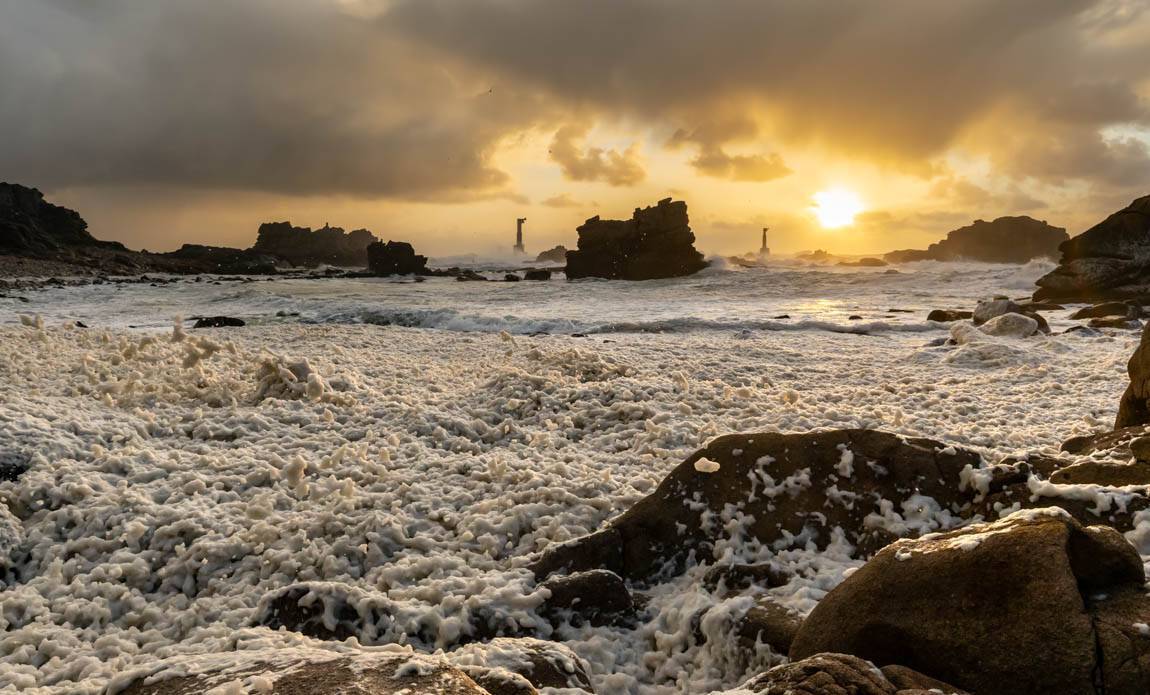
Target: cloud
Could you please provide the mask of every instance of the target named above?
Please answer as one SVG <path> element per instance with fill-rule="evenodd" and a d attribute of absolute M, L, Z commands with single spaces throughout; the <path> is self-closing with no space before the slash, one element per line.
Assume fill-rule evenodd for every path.
<path fill-rule="evenodd" d="M 614 186 L 630 186 L 643 181 L 646 175 L 635 143 L 622 151 L 585 146 L 584 141 L 590 129 L 590 124 L 564 125 L 555 134 L 549 149 L 550 158 L 558 163 L 565 177 L 575 181 L 602 181 Z"/>
<path fill-rule="evenodd" d="M 750 155 L 729 155 L 719 147 L 705 149 L 697 156 L 691 160 L 691 164 L 701 173 L 709 176 L 739 181 L 765 182 L 784 177 L 793 172 L 777 153 Z"/>
<path fill-rule="evenodd" d="M 543 200 L 541 204 L 548 207 L 557 208 L 575 208 L 596 207 L 599 205 L 595 202 L 586 203 L 574 199 L 567 193 L 562 193 Z"/>

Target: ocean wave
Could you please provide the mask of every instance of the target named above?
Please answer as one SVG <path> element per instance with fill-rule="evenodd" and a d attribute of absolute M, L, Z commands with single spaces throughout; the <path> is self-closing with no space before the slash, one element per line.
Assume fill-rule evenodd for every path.
<path fill-rule="evenodd" d="M 921 332 L 939 330 L 939 325 L 927 321 L 902 323 L 886 321 L 859 321 L 839 322 L 823 319 L 767 319 L 731 320 L 691 317 L 622 321 L 593 322 L 559 317 L 537 318 L 511 315 L 491 316 L 464 313 L 453 309 L 377 309 L 342 311 L 320 316 L 307 316 L 302 321 L 306 323 L 365 324 L 471 332 L 505 332 L 520 335 L 543 333 L 556 334 L 586 334 L 640 333 L 647 334 L 722 331 L 738 332 L 751 331 L 816 331 L 865 335 L 898 332 Z"/>

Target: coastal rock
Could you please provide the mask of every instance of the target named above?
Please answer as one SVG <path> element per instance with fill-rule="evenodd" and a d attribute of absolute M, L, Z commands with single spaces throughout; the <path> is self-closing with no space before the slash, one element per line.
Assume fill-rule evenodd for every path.
<path fill-rule="evenodd" d="M 569 648 L 562 644 L 531 638 L 497 638 L 489 642 L 468 645 L 445 655 L 450 663 L 465 673 L 492 695 L 533 695 L 542 688 L 573 689 L 594 694 L 589 674 L 590 666 Z"/>
<path fill-rule="evenodd" d="M 753 585 L 770 588 L 783 586 L 789 582 L 793 575 L 783 568 L 771 562 L 749 565 L 745 564 L 727 565 L 717 565 L 708 570 L 703 579 L 703 585 L 710 591 L 716 591 L 722 589 L 729 591 L 740 591 Z"/>
<path fill-rule="evenodd" d="M 552 271 L 547 269 L 530 269 L 525 272 L 525 279 L 533 281 L 547 281 L 551 279 Z"/>
<path fill-rule="evenodd" d="M 780 549 L 795 544 L 825 547 L 838 532 L 864 557 L 899 537 L 940 530 L 957 522 L 956 508 L 969 500 L 960 490 L 963 467 L 980 467 L 979 455 L 926 439 L 909 438 L 874 430 L 834 430 L 798 434 L 767 433 L 730 435 L 717 438 L 676 467 L 654 491 L 596 533 L 545 549 L 532 568 L 542 578 L 554 572 L 607 569 L 629 580 L 645 581 L 680 570 L 691 556 L 705 559 L 722 533 L 721 515 L 726 508 L 738 509 L 749 518 L 745 534 Z"/>
<path fill-rule="evenodd" d="M 1143 327 L 1142 321 L 1135 319 L 1129 319 L 1122 317 L 1103 317 L 1091 319 L 1087 324 L 1089 328 L 1096 329 L 1138 330 Z"/>
<path fill-rule="evenodd" d="M 261 692 L 271 695 L 346 695 L 352 693 L 370 693 L 374 695 L 493 695 L 461 670 L 444 659 L 404 652 L 400 649 L 382 653 L 363 652 L 349 655 L 297 646 L 286 649 L 245 650 L 220 654 L 206 654 L 171 658 L 147 669 L 137 669 L 121 675 L 107 689 L 108 695 L 197 695 L 203 693 Z"/>
<path fill-rule="evenodd" d="M 550 263 L 565 264 L 568 250 L 561 244 L 546 251 L 539 253 L 534 262 L 541 263 Z"/>
<path fill-rule="evenodd" d="M 119 250 L 127 250 L 119 242 L 104 242 L 96 239 L 87 231 L 87 224 L 77 212 L 47 202 L 39 190 L 12 183 L 0 182 L 0 253 L 25 256 L 51 256 L 75 247 L 89 247 Z"/>
<path fill-rule="evenodd" d="M 1060 246 L 1061 258 L 1058 267 L 1037 281 L 1038 288 L 1033 298 L 1072 301 L 1094 301 L 1119 299 L 1150 300 L 1150 195 L 1135 199 L 1129 206 L 1111 215 L 1098 224 Z"/>
<path fill-rule="evenodd" d="M 943 261 L 978 261 L 992 263 L 1011 263 L 1022 264 L 1038 257 L 1055 257 L 1060 244 L 1068 239 L 1066 230 L 1026 216 L 998 217 L 992 221 L 976 220 L 970 225 L 949 232 L 946 238 L 929 246 L 927 250 L 901 250 L 884 254 L 883 259 L 892 263 L 901 263 L 926 260 Z"/>
<path fill-rule="evenodd" d="M 1008 314 L 1015 314 L 1028 317 L 1036 322 L 1036 330 L 1046 334 L 1050 333 L 1048 322 L 1039 314 L 1026 308 L 1011 300 L 1004 298 L 994 298 L 996 299 L 979 301 L 972 313 L 973 325 L 980 326 L 998 317 Z"/>
<path fill-rule="evenodd" d="M 760 695 L 925 695 L 929 694 L 966 695 L 963 691 L 904 667 L 890 666 L 880 669 L 860 658 L 845 654 L 823 653 L 776 667 L 751 679 L 742 685 L 740 689 Z"/>
<path fill-rule="evenodd" d="M 423 275 L 428 274 L 427 265 L 427 257 L 416 254 L 411 244 L 406 242 L 389 241 L 385 243 L 377 241 L 367 246 L 367 259 L 369 272 L 379 276 L 404 275 Z"/>
<path fill-rule="evenodd" d="M 163 255 L 164 258 L 176 261 L 183 266 L 183 271 L 235 275 L 267 275 L 277 273 L 275 257 L 250 250 L 192 244 L 185 244 L 177 250 Z"/>
<path fill-rule="evenodd" d="M 295 266 L 313 267 L 322 264 L 353 267 L 365 267 L 368 261 L 366 249 L 371 244 L 379 241 L 369 230 L 361 229 L 345 232 L 342 228 L 327 226 L 316 230 L 306 227 L 296 227 L 286 221 L 262 223 L 259 228 L 256 243 L 252 246 L 251 251 L 283 259 Z"/>
<path fill-rule="evenodd" d="M 31 467 L 31 457 L 24 452 L 16 451 L 0 451 L 0 482 L 11 482 L 16 480 Z"/>
<path fill-rule="evenodd" d="M 905 539 L 888 546 L 823 598 L 800 628 L 789 655 L 795 660 L 827 652 L 852 654 L 879 665 L 912 664 L 919 671 L 981 695 L 1003 695 L 1026 692 L 1066 695 L 1099 692 L 1122 695 L 1146 692 L 1150 685 L 1150 661 L 1124 659 L 1129 653 L 1142 654 L 1150 645 L 1132 625 L 1150 620 L 1150 600 L 1140 591 L 1145 578 L 1139 553 L 1115 531 L 1105 527 L 1084 527 L 1060 510 L 1021 511 L 991 524 L 980 524 L 920 539 Z M 1112 646 L 1100 645 L 1099 619 L 1117 624 Z"/>
<path fill-rule="evenodd" d="M 973 312 L 957 310 L 941 310 L 937 309 L 931 311 L 927 317 L 927 321 L 944 322 L 952 322 L 962 320 L 967 320 L 973 318 Z"/>
<path fill-rule="evenodd" d="M 618 623 L 634 616 L 635 603 L 621 576 L 607 570 L 600 569 L 586 571 L 564 576 L 554 576 L 541 583 L 541 587 L 547 589 L 550 594 L 541 611 L 554 622 L 570 619 L 576 623 L 588 623 L 598 625 Z"/>
<path fill-rule="evenodd" d="M 861 258 L 861 259 L 846 261 L 841 261 L 836 265 L 850 267 L 884 267 L 889 265 L 888 262 L 882 259 L 870 257 Z"/>
<path fill-rule="evenodd" d="M 1114 301 L 1097 304 L 1081 309 L 1073 313 L 1069 318 L 1076 320 L 1107 317 L 1120 317 L 1133 320 L 1142 317 L 1142 308 L 1137 302 L 1122 301 Z"/>
<path fill-rule="evenodd" d="M 1130 381 L 1121 398 L 1114 428 L 1116 430 L 1133 426 L 1150 424 L 1150 372 L 1150 327 L 1143 330 L 1139 345 L 1127 363 L 1127 369 Z"/>
<path fill-rule="evenodd" d="M 631 220 L 602 220 L 597 216 L 588 220 L 577 229 L 579 235 L 577 250 L 566 252 L 566 275 L 568 279 L 591 277 L 631 280 L 644 280 L 692 275 L 707 266 L 703 257 L 694 247 L 695 237 L 689 226 L 686 203 L 668 198 L 651 207 L 636 210 Z"/>
<path fill-rule="evenodd" d="M 238 327 L 246 326 L 246 322 L 237 318 L 225 316 L 214 316 L 212 317 L 202 317 L 198 318 L 193 326 L 194 329 L 205 328 Z"/>
<path fill-rule="evenodd" d="M 993 317 L 978 328 L 984 333 L 995 336 L 1026 338 L 1038 332 L 1039 326 L 1038 322 L 1033 318 L 1016 313 L 1008 313 Z"/>

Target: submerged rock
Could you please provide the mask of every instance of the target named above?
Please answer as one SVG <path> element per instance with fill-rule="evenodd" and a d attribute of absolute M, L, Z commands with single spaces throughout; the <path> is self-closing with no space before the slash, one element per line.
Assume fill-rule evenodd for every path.
<path fill-rule="evenodd" d="M 1150 195 L 1135 199 L 1129 206 L 1111 215 L 1098 224 L 1060 246 L 1061 256 L 1059 266 L 1036 282 L 1039 287 L 1033 298 L 1073 301 L 1092 301 L 1118 299 L 1150 300 Z"/>
<path fill-rule="evenodd" d="M 662 481 L 656 491 L 593 534 L 548 548 L 532 567 L 540 578 L 555 572 L 605 568 L 625 578 L 642 581 L 679 570 L 690 557 L 705 558 L 723 533 L 723 510 L 734 509 L 745 515 L 747 536 L 779 549 L 794 545 L 826 546 L 839 531 L 861 556 L 872 553 L 898 537 L 938 530 L 958 522 L 957 508 L 968 501 L 969 494 L 960 491 L 963 467 L 980 467 L 979 455 L 933 441 L 868 430 L 834 430 L 788 435 L 773 433 L 730 435 L 717 438 L 679 465 Z"/>
<path fill-rule="evenodd" d="M 946 238 L 929 246 L 927 250 L 903 250 L 886 253 L 883 258 L 888 262 L 899 263 L 927 260 L 942 261 L 968 260 L 995 263 L 1025 263 L 1036 257 L 1055 257 L 1060 245 L 1068 239 L 1066 230 L 1026 216 L 999 217 L 991 222 L 977 220 L 970 225 L 949 232 Z"/>
<path fill-rule="evenodd" d="M 1084 527 L 1059 510 L 1036 510 L 1017 513 L 991 524 L 980 524 L 920 539 L 905 539 L 888 546 L 823 598 L 800 627 L 789 655 L 800 660 L 825 652 L 850 653 L 879 665 L 912 664 L 917 670 L 980 695 L 1010 695 L 1023 692 L 1062 695 L 1103 692 L 1113 695 L 1144 693 L 1150 686 L 1150 660 L 1140 660 L 1134 655 L 1150 653 L 1150 641 L 1136 626 L 1150 621 L 1150 599 L 1143 594 L 1144 572 L 1138 552 L 1112 528 Z"/>
<path fill-rule="evenodd" d="M 631 220 L 602 220 L 597 216 L 588 220 L 577 229 L 579 235 L 577 250 L 566 252 L 566 275 L 568 279 L 591 277 L 631 280 L 644 280 L 692 275 L 707 266 L 702 255 L 694 247 L 695 236 L 689 227 L 686 202 L 666 198 L 653 207 L 636 209 Z"/>
<path fill-rule="evenodd" d="M 423 275 L 428 273 L 427 266 L 427 257 L 416 254 L 411 244 L 406 242 L 389 241 L 385 243 L 377 241 L 367 246 L 367 254 L 368 268 L 371 273 L 381 276 L 400 275 Z"/>
<path fill-rule="evenodd" d="M 850 267 L 884 267 L 889 265 L 888 262 L 882 259 L 870 257 L 866 257 L 857 260 L 841 261 L 836 265 Z"/>
<path fill-rule="evenodd" d="M 585 661 L 563 644 L 531 638 L 498 638 L 485 643 L 468 645 L 445 655 L 451 664 L 463 671 L 492 695 L 533 695 L 542 688 L 575 689 L 581 692 L 594 693 L 589 674 L 591 669 Z"/>

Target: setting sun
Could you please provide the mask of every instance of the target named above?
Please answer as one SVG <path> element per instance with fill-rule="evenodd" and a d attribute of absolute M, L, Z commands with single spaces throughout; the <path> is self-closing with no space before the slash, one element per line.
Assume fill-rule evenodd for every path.
<path fill-rule="evenodd" d="M 825 228 L 832 229 L 844 227 L 853 223 L 856 215 L 864 210 L 861 198 L 852 191 L 841 188 L 835 188 L 815 193 L 812 197 L 815 203 L 811 208 L 821 225 Z"/>

